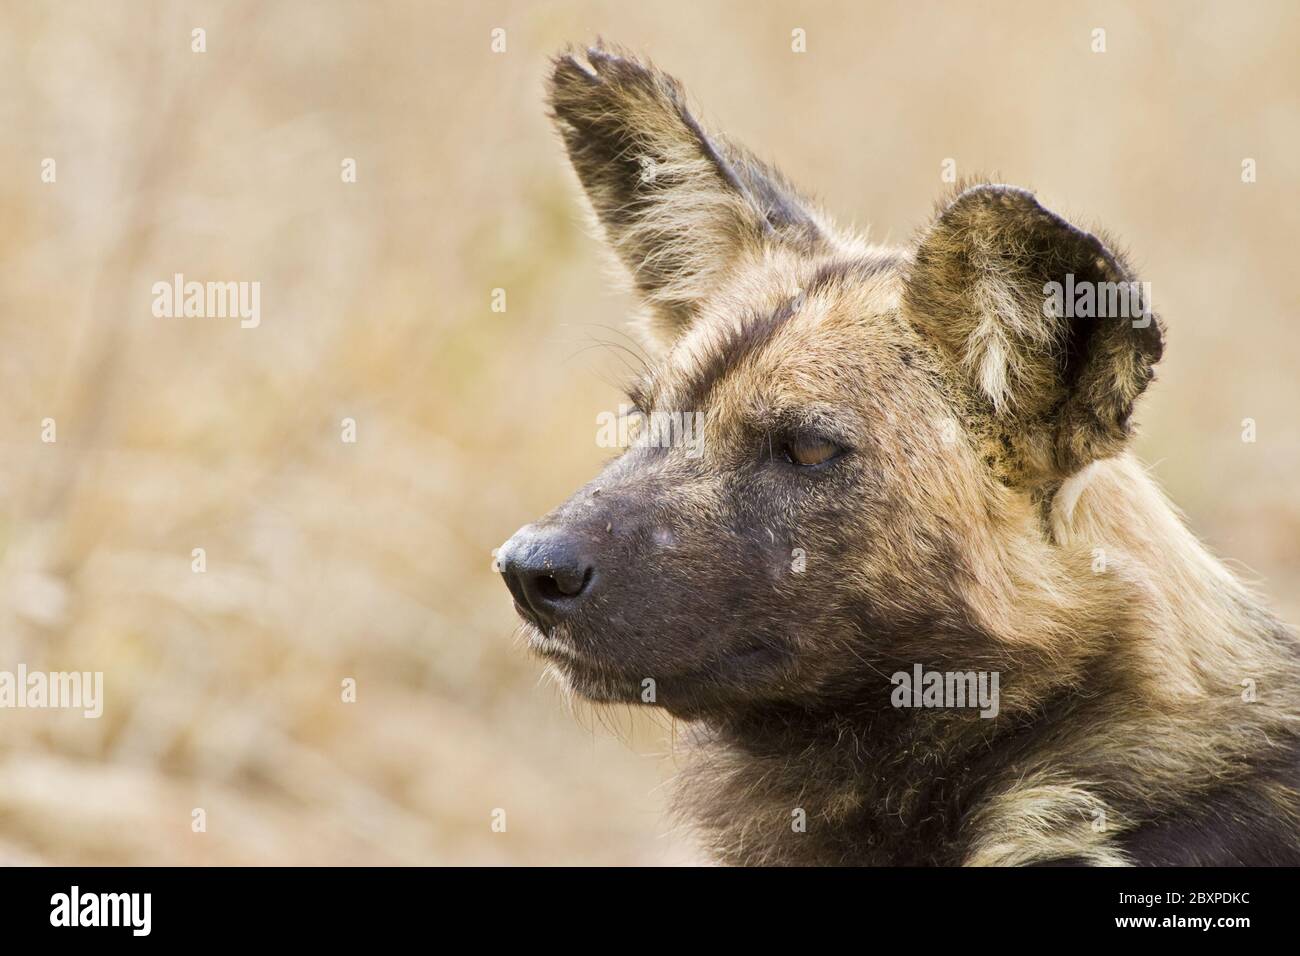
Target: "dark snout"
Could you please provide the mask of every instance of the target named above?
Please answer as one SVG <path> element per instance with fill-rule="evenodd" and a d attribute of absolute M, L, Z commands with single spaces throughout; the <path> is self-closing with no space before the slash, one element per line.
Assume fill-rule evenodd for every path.
<path fill-rule="evenodd" d="M 515 533 L 498 552 L 498 566 L 520 610 L 536 624 L 545 628 L 560 623 L 583 603 L 597 586 L 599 575 L 592 544 L 587 536 L 564 526 L 549 525 L 527 525 Z"/>

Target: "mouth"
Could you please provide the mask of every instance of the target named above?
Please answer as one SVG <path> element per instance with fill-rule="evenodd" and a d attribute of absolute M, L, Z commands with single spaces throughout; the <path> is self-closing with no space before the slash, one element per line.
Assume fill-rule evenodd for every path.
<path fill-rule="evenodd" d="M 527 620 L 525 635 L 528 648 L 533 652 L 544 658 L 576 662 L 580 659 L 578 653 L 570 641 L 557 635 L 559 627 L 553 627 L 548 630 Z"/>
<path fill-rule="evenodd" d="M 734 702 L 740 697 L 750 698 L 756 689 L 765 687 L 772 691 L 780 687 L 791 660 L 791 650 L 768 643 L 753 642 L 718 654 L 700 663 L 667 672 L 642 674 L 624 661 L 611 661 L 604 655 L 595 655 L 580 649 L 574 635 L 562 626 L 543 628 L 528 620 L 525 630 L 525 639 L 528 649 L 551 665 L 552 672 L 564 680 L 572 691 L 595 703 L 635 703 L 663 707 L 682 716 L 697 714 L 715 704 Z"/>
<path fill-rule="evenodd" d="M 594 703 L 641 703 L 637 679 L 621 674 L 577 650 L 568 635 L 558 635 L 559 628 L 544 629 L 531 622 L 527 622 L 525 630 L 526 645 L 531 652 L 548 664 L 548 672 L 575 693 Z"/>

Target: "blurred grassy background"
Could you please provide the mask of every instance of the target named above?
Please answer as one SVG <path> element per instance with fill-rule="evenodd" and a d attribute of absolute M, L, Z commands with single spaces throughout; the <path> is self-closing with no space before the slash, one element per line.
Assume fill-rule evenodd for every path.
<path fill-rule="evenodd" d="M 684 80 L 710 119 L 784 168 L 841 216 L 901 242 L 925 219 L 949 156 L 962 174 L 991 170 L 1084 223 L 1101 223 L 1131 244 L 1171 333 L 1164 365 L 1142 413 L 1141 451 L 1204 538 L 1259 580 L 1287 619 L 1300 618 L 1300 397 L 1295 254 L 1299 24 L 1294 3 L 1005 4 L 861 3 L 46 3 L 5 1 L 0 14 L 0 383 L 0 669 L 104 670 L 107 702 L 102 720 L 56 711 L 0 711 L 0 861 L 70 863 L 645 863 L 693 861 L 691 846 L 663 821 L 661 782 L 673 772 L 669 727 L 638 714 L 573 715 L 513 641 L 515 620 L 489 551 L 596 471 L 595 413 L 616 406 L 620 358 L 597 341 L 620 342 L 627 301 L 609 289 L 540 99 L 547 55 L 600 34 L 649 54 Z M 241 331 L 236 320 L 154 318 L 150 287 L 179 271 L 189 279 L 262 282 L 262 327 Z M 340 442 L 341 418 L 357 419 L 357 444 Z M 1258 183 L 1240 182 L 1242 158 L 1258 160 Z M 207 29 L 207 53 L 191 53 L 192 28 Z M 207 833 L 190 832 L 193 807 L 207 810 Z M 507 52 L 490 52 L 492 28 L 506 28 Z M 358 182 L 342 183 L 339 163 L 356 158 Z M 356 704 L 339 700 L 345 677 L 358 680 Z M 207 573 L 191 573 L 194 547 L 207 549 Z M 1107 30 L 1107 53 L 1089 51 L 1095 27 Z M 790 52 L 793 28 L 807 31 L 807 53 Z M 44 418 L 57 420 L 57 443 L 40 442 Z M 492 289 L 507 290 L 507 312 L 490 311 Z M 1257 420 L 1258 442 L 1241 443 L 1245 417 Z M 507 832 L 491 831 L 493 809 L 507 810 Z M 40 179 L 44 158 L 57 160 L 57 182 Z"/>

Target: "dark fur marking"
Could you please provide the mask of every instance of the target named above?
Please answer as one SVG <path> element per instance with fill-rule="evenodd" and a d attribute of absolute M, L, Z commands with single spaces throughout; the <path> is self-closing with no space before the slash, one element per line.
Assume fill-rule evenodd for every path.
<path fill-rule="evenodd" d="M 1224 866 L 1257 865 L 1300 866 L 1300 847 L 1295 840 L 1295 822 L 1281 817 L 1278 806 L 1265 795 L 1266 788 L 1279 786 L 1295 790 L 1300 789 L 1300 742 L 1293 741 L 1275 759 L 1272 769 L 1266 768 L 1232 786 L 1219 788 L 1191 805 L 1180 808 L 1177 818 L 1161 819 L 1123 835 L 1118 841 L 1137 865 L 1162 866 Z"/>
<path fill-rule="evenodd" d="M 762 350 L 772 339 L 776 333 L 796 312 L 792 299 L 768 314 L 754 316 L 743 322 L 736 332 L 712 343 L 709 353 L 685 387 L 683 399 L 685 408 L 696 409 L 702 407 L 711 391 L 719 382 L 751 356 Z"/>

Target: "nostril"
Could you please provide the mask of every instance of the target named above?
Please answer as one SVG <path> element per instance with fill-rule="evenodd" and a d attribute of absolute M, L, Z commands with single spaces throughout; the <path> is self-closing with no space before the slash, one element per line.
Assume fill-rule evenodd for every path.
<path fill-rule="evenodd" d="M 548 602 L 561 601 L 579 596 L 588 586 L 593 575 L 592 567 L 557 570 L 538 576 L 535 583 L 539 596 Z"/>

